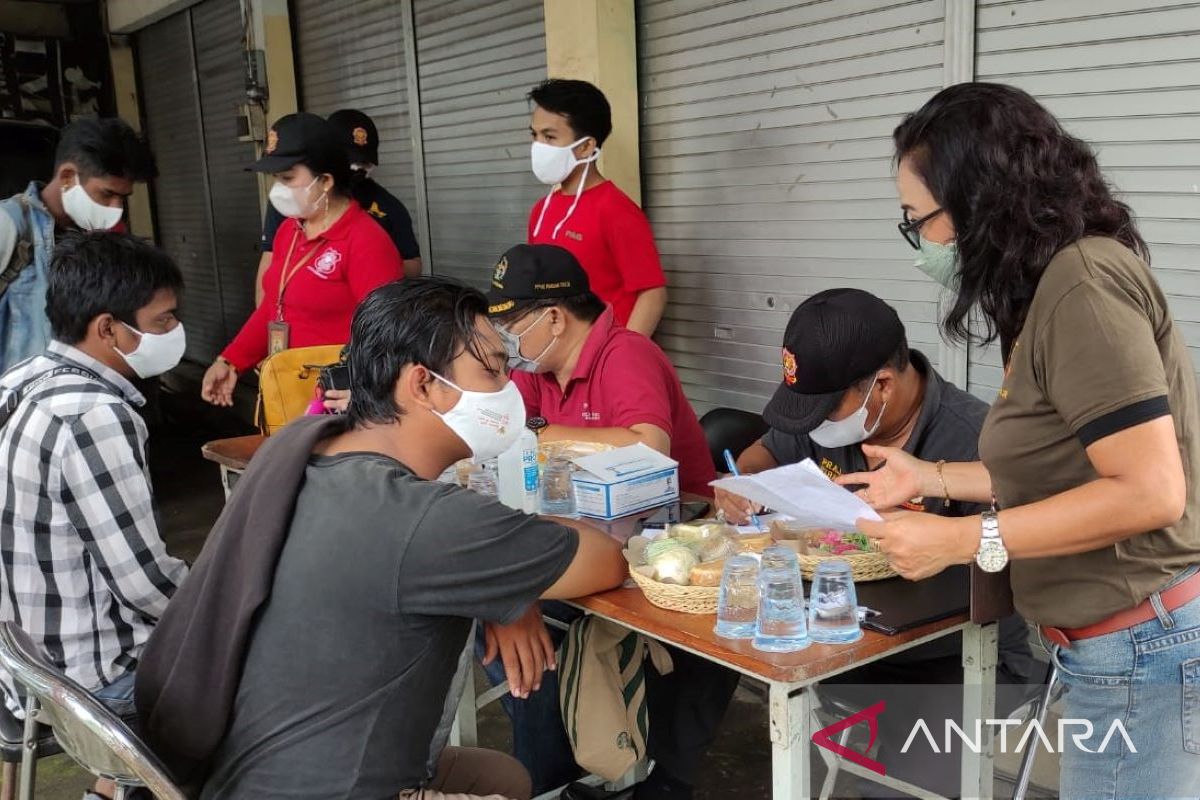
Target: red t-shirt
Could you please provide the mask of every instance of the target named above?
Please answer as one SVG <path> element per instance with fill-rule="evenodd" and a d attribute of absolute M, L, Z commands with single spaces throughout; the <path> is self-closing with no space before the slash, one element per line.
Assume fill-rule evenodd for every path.
<path fill-rule="evenodd" d="M 623 326 L 627 324 L 639 292 L 667 285 L 650 225 L 643 211 L 611 181 L 606 181 L 583 192 L 573 213 L 555 236 L 553 232 L 566 215 L 575 199 L 574 195 L 565 195 L 559 190 L 550 195 L 544 217 L 542 211 L 546 198 L 538 201 L 531 210 L 528 228 L 528 243 L 558 245 L 568 250 L 578 259 L 588 276 L 591 290 L 613 307 L 617 323 Z M 540 215 L 543 223 L 535 236 L 535 231 Z"/>
<path fill-rule="evenodd" d="M 713 495 L 709 484 L 716 476 L 705 436 L 671 363 L 655 343 L 642 335 L 616 325 L 610 308 L 597 320 L 589 334 L 564 394 L 553 373 L 513 372 L 511 376 L 522 393 L 529 417 L 542 416 L 552 424 L 589 428 L 630 427 L 639 424 L 652 424 L 665 431 L 671 440 L 671 457 L 679 463 L 680 484 L 683 491 L 708 496 Z"/>
<path fill-rule="evenodd" d="M 280 285 L 288 252 L 292 251 L 288 271 L 307 258 L 291 277 L 284 291 L 283 320 L 289 324 L 289 347 L 343 344 L 349 340 L 351 320 L 358 303 L 373 289 L 403 277 L 402 262 L 396 247 L 383 228 L 356 203 L 352 203 L 329 230 L 310 241 L 296 219 L 288 219 L 280 226 L 273 243 L 272 260 L 264 276 L 264 299 L 222 354 L 240 373 L 250 369 L 266 358 L 268 346 L 268 324 L 275 319 Z"/>

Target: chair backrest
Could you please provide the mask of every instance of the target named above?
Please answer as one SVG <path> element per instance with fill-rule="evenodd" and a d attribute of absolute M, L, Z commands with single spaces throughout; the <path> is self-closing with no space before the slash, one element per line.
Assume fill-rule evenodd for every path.
<path fill-rule="evenodd" d="M 741 410 L 721 407 L 710 410 L 699 421 L 704 431 L 714 465 L 719 474 L 729 471 L 723 455 L 724 449 L 729 449 L 735 458 L 744 450 L 764 435 L 769 428 L 760 414 Z"/>
<path fill-rule="evenodd" d="M 52 727 L 60 746 L 83 767 L 94 774 L 126 786 L 143 785 L 161 800 L 185 800 L 185 795 L 173 783 L 161 763 L 118 717 L 88 692 L 50 663 L 29 636 L 13 622 L 0 623 L 0 663 L 10 674 L 17 685 L 40 703 L 39 720 Z"/>

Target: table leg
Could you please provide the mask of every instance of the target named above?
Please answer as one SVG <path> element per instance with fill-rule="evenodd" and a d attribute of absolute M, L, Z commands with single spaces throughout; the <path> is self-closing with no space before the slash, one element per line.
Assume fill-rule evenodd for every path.
<path fill-rule="evenodd" d="M 810 762 L 810 738 L 811 692 L 806 688 L 797 689 L 794 685 L 782 683 L 771 683 L 769 694 L 769 715 L 770 738 L 772 744 L 773 800 L 796 800 L 810 796 L 811 767 Z"/>
<path fill-rule="evenodd" d="M 961 796 L 989 800 L 994 796 L 994 745 L 991 727 L 986 721 L 995 718 L 996 673 L 998 638 L 998 624 L 979 625 L 971 623 L 963 630 L 963 659 L 964 675 L 963 698 L 963 730 L 972 736 L 979 730 L 981 750 L 978 754 L 964 746 L 962 751 Z"/>

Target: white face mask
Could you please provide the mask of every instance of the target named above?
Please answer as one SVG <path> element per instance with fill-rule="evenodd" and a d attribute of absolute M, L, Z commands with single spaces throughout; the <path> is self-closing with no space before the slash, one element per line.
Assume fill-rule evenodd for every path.
<path fill-rule="evenodd" d="M 445 413 L 434 412 L 470 449 L 476 464 L 491 459 L 510 449 L 520 437 L 526 419 L 524 401 L 516 384 L 510 381 L 501 390 L 494 392 L 481 392 L 465 390 L 437 373 L 431 373 L 439 380 L 460 392 L 461 396 L 455 406 Z"/>
<path fill-rule="evenodd" d="M 117 351 L 140 378 L 146 379 L 166 373 L 177 366 L 183 357 L 186 347 L 186 338 L 183 324 L 179 323 L 169 332 L 162 334 L 154 334 L 140 331 L 124 323 L 120 323 L 131 332 L 141 337 L 138 346 L 131 352 L 125 353 L 118 349 Z"/>
<path fill-rule="evenodd" d="M 878 379 L 877 373 L 868 391 L 861 407 L 845 418 L 837 421 L 825 420 L 808 434 L 818 446 L 829 448 L 843 447 L 863 442 L 875 433 L 878 429 L 887 406 L 885 402 L 874 425 L 868 431 L 866 424 L 868 417 L 867 407 L 871 393 Z"/>
<path fill-rule="evenodd" d="M 521 339 L 540 323 L 548 314 L 551 309 L 546 309 L 541 316 L 520 334 L 514 334 L 506 328 L 498 325 L 494 326 L 504 343 L 507 352 L 509 369 L 533 373 L 540 373 L 548 371 L 542 366 L 541 362 L 544 357 L 558 341 L 558 336 L 554 337 L 551 341 L 536 358 L 531 359 L 523 356 L 520 350 Z"/>
<path fill-rule="evenodd" d="M 323 191 L 320 199 L 315 202 L 309 200 L 308 195 L 314 185 L 321 179 L 319 175 L 306 187 L 290 187 L 280 181 L 276 180 L 269 193 L 269 200 L 279 213 L 292 218 L 307 218 L 313 215 L 322 199 L 327 201 L 327 192 Z"/>
<path fill-rule="evenodd" d="M 376 167 L 376 164 L 362 163 L 351 164 L 351 170 L 361 173 L 365 177 L 369 178 Z"/>
<path fill-rule="evenodd" d="M 62 194 L 63 209 L 66 213 L 79 228 L 86 231 L 101 230 L 110 230 L 119 223 L 123 215 L 123 206 L 110 207 L 103 205 L 92 199 L 84 189 L 78 178 L 76 183 Z"/>
<path fill-rule="evenodd" d="M 586 159 L 576 159 L 573 150 L 591 137 L 583 137 L 567 146 L 556 146 L 534 141 L 531 146 L 531 159 L 532 171 L 539 181 L 548 185 L 555 185 L 564 181 L 578 164 L 594 162 L 600 155 L 599 147 Z"/>

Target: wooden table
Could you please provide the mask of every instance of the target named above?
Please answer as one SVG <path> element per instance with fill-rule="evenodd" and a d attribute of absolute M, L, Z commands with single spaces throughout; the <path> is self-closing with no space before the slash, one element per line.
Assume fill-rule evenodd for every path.
<path fill-rule="evenodd" d="M 813 692 L 817 682 L 936 639 L 962 631 L 964 676 L 963 731 L 973 731 L 977 722 L 994 718 L 998 628 L 993 620 L 1008 610 L 1003 598 L 997 601 L 999 583 L 978 582 L 972 578 L 972 615 L 962 614 L 891 636 L 867 630 L 858 642 L 838 645 L 814 644 L 792 655 L 756 651 L 749 642 L 719 638 L 713 633 L 714 615 L 689 615 L 657 608 L 637 588 L 621 588 L 572 601 L 576 607 L 638 633 L 689 652 L 767 684 L 769 691 L 769 728 L 772 753 L 773 797 L 778 800 L 812 797 L 810 745 L 816 719 Z M 212 441 L 202 448 L 203 457 L 220 465 L 226 497 L 265 438 L 260 435 Z M 987 724 L 982 724 L 986 737 L 982 755 L 963 747 L 961 797 L 993 797 L 993 754 Z M 919 797 L 937 797 L 919 787 L 879 775 L 819 747 L 818 752 L 830 770 L 821 794 L 827 796 L 837 770 L 846 771 Z M 500 697 L 504 690 L 491 690 L 477 702 L 472 681 L 467 682 L 456 725 L 456 739 L 469 746 L 476 743 L 475 717 L 478 708 Z M 622 541 L 634 532 L 635 521 L 651 512 L 599 525 Z M 976 609 L 986 604 L 986 617 Z"/>

